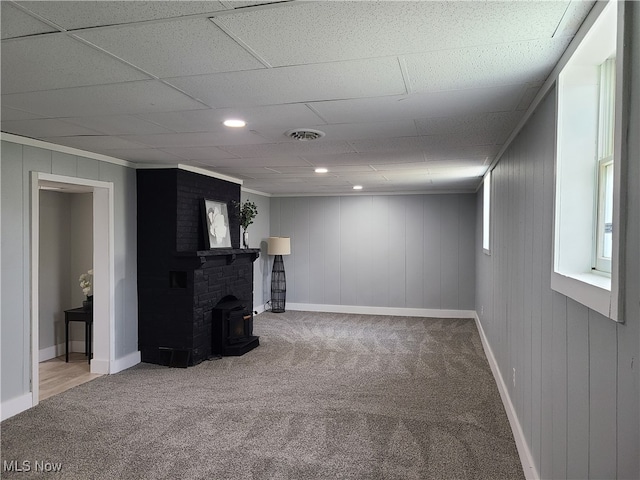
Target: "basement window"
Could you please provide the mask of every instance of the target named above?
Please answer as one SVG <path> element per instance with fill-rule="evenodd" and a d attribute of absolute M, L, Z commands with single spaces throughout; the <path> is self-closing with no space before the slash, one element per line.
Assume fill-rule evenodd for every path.
<path fill-rule="evenodd" d="M 611 276 L 616 272 L 618 210 L 616 206 L 619 189 L 616 171 L 620 164 L 615 152 L 620 152 L 619 143 L 614 126 L 619 112 L 621 88 L 616 80 L 617 34 L 618 1 L 609 1 L 560 73 L 557 84 L 556 179 L 554 203 L 555 220 L 554 231 L 554 262 L 551 283 L 551 288 L 612 319 L 617 320 L 617 280 Z"/>
<path fill-rule="evenodd" d="M 485 176 L 483 182 L 483 252 L 490 255 L 490 226 L 491 198 L 491 173 L 489 170 Z"/>

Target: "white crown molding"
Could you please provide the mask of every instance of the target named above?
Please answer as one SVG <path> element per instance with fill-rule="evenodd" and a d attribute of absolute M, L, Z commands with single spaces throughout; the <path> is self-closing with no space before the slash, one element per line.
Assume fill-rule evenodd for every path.
<path fill-rule="evenodd" d="M 2 132 L 0 135 L 1 140 L 28 146 L 36 147 L 67 154 L 84 157 L 131 168 L 136 168 L 136 165 L 128 161 L 105 155 L 70 147 L 55 144 L 44 141 Z"/>

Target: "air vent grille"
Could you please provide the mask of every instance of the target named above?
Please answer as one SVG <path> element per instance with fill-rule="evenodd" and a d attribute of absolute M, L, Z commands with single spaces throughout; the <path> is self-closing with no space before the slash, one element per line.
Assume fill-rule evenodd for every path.
<path fill-rule="evenodd" d="M 325 133 L 318 130 L 310 129 L 294 129 L 286 132 L 285 131 L 285 135 L 296 140 L 303 141 L 309 141 L 318 139 L 324 137 Z"/>

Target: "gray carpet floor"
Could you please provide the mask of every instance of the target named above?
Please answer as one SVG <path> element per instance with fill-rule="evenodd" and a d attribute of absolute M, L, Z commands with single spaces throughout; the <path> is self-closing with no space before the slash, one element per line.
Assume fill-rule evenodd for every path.
<path fill-rule="evenodd" d="M 31 472 L 2 472 L 2 478 L 129 479 L 519 479 L 524 477 L 511 430 L 473 320 L 419 318 L 298 312 L 266 313 L 255 316 L 254 334 L 260 335 L 261 346 L 241 357 L 227 357 L 184 369 L 142 364 L 115 375 L 104 376 L 41 402 L 38 406 L 1 423 L 1 461 L 30 462 Z M 35 473 L 35 461 L 61 463 L 61 472 Z"/>

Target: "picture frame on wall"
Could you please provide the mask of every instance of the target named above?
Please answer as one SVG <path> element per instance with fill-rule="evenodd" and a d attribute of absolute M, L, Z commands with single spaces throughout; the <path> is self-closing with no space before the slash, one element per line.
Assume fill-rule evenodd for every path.
<path fill-rule="evenodd" d="M 226 203 L 207 199 L 203 199 L 202 205 L 205 246 L 206 249 L 223 248 L 231 248 L 231 234 L 229 226 L 229 219 L 227 205 Z"/>

